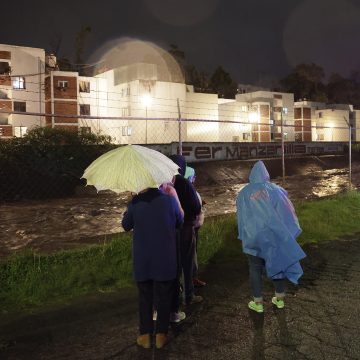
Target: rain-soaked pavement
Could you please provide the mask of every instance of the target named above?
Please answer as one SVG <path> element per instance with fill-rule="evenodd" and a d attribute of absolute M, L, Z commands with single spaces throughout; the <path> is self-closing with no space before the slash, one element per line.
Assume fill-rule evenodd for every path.
<path fill-rule="evenodd" d="M 4 204 L 0 204 L 0 256 L 6 256 L 17 250 L 28 247 L 41 252 L 51 252 L 63 249 L 75 248 L 85 244 L 103 242 L 109 235 L 121 232 L 120 219 L 130 198 L 129 194 L 117 195 L 113 193 L 97 194 L 91 191 L 81 189 L 78 195 L 70 198 L 36 201 L 26 201 Z M 286 181 L 283 186 L 288 190 L 291 199 L 305 199 L 321 197 L 344 191 L 348 186 L 348 176 L 347 159 L 342 156 L 324 156 L 286 159 Z M 247 182 L 249 171 L 255 161 L 230 161 L 226 162 L 199 163 L 194 165 L 197 172 L 197 189 L 206 203 L 206 217 L 227 213 L 235 212 L 235 199 L 238 192 Z M 265 161 L 273 180 L 281 185 L 281 161 L 277 159 L 270 159 Z M 356 159 L 353 163 L 353 184 L 355 188 L 360 187 L 360 164 Z"/>
<path fill-rule="evenodd" d="M 272 359 L 327 360 L 351 360 L 360 359 L 360 310 L 359 304 L 360 284 L 360 241 L 359 236 L 327 243 L 317 246 L 306 246 L 305 250 L 308 256 L 303 262 L 305 272 L 299 287 L 289 286 L 285 309 L 274 309 L 271 304 L 272 288 L 269 282 L 265 282 L 265 312 L 261 315 L 246 309 L 250 293 L 246 260 L 241 253 L 240 244 L 235 240 L 225 246 L 213 259 L 201 275 L 209 284 L 198 292 L 204 296 L 204 302 L 186 309 L 187 317 L 181 324 L 174 326 L 170 332 L 173 340 L 162 350 L 138 348 L 135 343 L 137 332 L 137 302 L 135 288 L 124 289 L 114 294 L 103 294 L 86 297 L 62 308 L 54 309 L 12 320 L 0 316 L 0 358 L 4 360 L 56 360 L 65 359 L 108 360 L 187 359 L 226 360 L 251 359 L 264 360 Z"/>

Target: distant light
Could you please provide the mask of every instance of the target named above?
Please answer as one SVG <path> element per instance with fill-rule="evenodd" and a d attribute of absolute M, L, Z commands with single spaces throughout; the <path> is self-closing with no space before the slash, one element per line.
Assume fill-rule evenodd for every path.
<path fill-rule="evenodd" d="M 141 97 L 141 103 L 146 107 L 147 107 L 151 106 L 152 102 L 152 98 L 150 94 L 143 94 Z"/>
<path fill-rule="evenodd" d="M 259 122 L 259 114 L 256 112 L 251 112 L 248 114 L 249 120 L 249 121 L 253 123 L 258 122 Z"/>

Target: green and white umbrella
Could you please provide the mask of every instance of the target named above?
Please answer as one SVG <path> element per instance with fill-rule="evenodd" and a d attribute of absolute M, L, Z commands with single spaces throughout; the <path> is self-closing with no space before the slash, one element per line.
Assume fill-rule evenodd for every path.
<path fill-rule="evenodd" d="M 174 175 L 178 174 L 178 166 L 171 160 L 160 152 L 138 145 L 126 145 L 110 151 L 104 154 L 91 163 L 85 171 L 83 176 L 87 181 L 87 185 L 93 185 L 98 191 L 103 190 L 111 190 L 118 193 L 128 191 L 138 193 L 147 188 L 156 188 L 163 183 L 171 181 Z"/>

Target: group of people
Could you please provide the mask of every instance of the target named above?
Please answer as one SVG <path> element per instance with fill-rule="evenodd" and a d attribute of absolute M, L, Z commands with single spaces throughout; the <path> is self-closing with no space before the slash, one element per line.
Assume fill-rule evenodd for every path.
<path fill-rule="evenodd" d="M 133 230 L 133 260 L 134 276 L 139 292 L 139 330 L 140 334 L 137 339 L 137 345 L 146 348 L 151 348 L 151 335 L 155 332 L 155 347 L 162 348 L 168 341 L 168 330 L 170 322 L 178 322 L 185 319 L 185 313 L 180 310 L 181 301 L 187 306 L 204 301 L 202 297 L 195 294 L 195 286 L 204 286 L 206 283 L 197 278 L 197 238 L 195 229 L 201 227 L 202 217 L 202 202 L 193 185 L 195 175 L 193 170 L 188 169 L 187 179 L 185 175 L 186 171 L 186 159 L 180 155 L 175 155 L 170 158 L 179 166 L 179 174 L 174 177 L 172 183 L 162 184 L 159 189 L 155 188 L 146 189 L 133 197 L 123 217 L 122 224 L 125 231 Z M 181 276 L 183 280 L 183 288 L 180 283 Z M 154 328 L 154 318 L 156 319 Z"/>
<path fill-rule="evenodd" d="M 133 197 L 122 220 L 122 226 L 127 231 L 133 230 L 133 260 L 134 276 L 139 292 L 139 335 L 136 343 L 143 348 L 151 348 L 153 332 L 155 335 L 155 346 L 160 349 L 169 342 L 168 331 L 170 322 L 178 322 L 185 319 L 185 313 L 180 310 L 181 301 L 186 306 L 202 302 L 203 298 L 195 293 L 195 286 L 205 286 L 204 282 L 198 279 L 197 270 L 197 250 L 198 230 L 203 221 L 202 201 L 193 184 L 195 173 L 193 169 L 186 166 L 185 158 L 180 155 L 174 155 L 170 157 L 179 167 L 179 172 L 170 184 L 164 184 L 158 188 L 146 189 Z M 253 297 L 247 307 L 261 314 L 264 310 L 262 291 L 262 276 L 265 268 L 268 277 L 273 280 L 275 287 L 275 294 L 271 302 L 278 308 L 284 308 L 285 284 L 286 277 L 295 284 L 303 273 L 299 262 L 305 255 L 295 240 L 301 231 L 294 209 L 284 189 L 270 182 L 270 177 L 262 161 L 258 161 L 251 171 L 248 185 L 241 190 L 236 200 L 239 237 L 249 261 L 249 271 Z M 180 282 L 183 278 L 183 295 Z"/>

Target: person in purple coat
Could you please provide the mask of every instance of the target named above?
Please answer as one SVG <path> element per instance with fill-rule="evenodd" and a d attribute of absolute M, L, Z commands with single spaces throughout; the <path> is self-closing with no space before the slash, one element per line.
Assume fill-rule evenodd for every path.
<path fill-rule="evenodd" d="M 158 189 L 149 188 L 134 196 L 127 208 L 122 221 L 122 225 L 125 231 L 133 230 L 133 270 L 139 293 L 139 330 L 140 334 L 137 339 L 137 344 L 145 348 L 151 348 L 151 336 L 154 332 L 153 309 L 157 308 L 157 319 L 155 328 L 156 340 L 156 347 L 161 349 L 168 341 L 168 331 L 172 299 L 177 273 L 177 263 L 176 230 L 183 224 L 183 215 L 177 199 L 173 196 L 164 193 Z"/>

